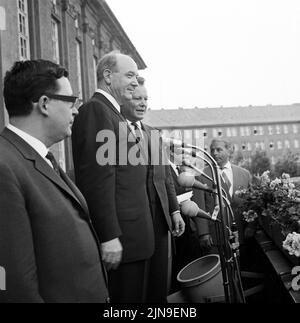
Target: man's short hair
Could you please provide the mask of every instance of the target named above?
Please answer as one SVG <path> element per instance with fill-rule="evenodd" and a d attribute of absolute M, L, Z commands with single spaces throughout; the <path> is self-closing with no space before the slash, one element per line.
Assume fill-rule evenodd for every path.
<path fill-rule="evenodd" d="M 51 61 L 39 60 L 17 61 L 13 66 L 6 74 L 4 80 L 4 92 L 3 90 L 5 105 L 10 117 L 19 116 L 25 116 L 31 114 L 33 107 L 33 102 L 37 102 L 42 95 L 46 92 L 51 92 L 55 93 L 58 89 L 58 85 L 56 81 L 62 77 L 68 77 L 68 73 L 66 69 Z"/>
<path fill-rule="evenodd" d="M 144 86 L 145 84 L 145 78 L 141 77 L 143 76 L 139 76 L 137 77 L 137 81 L 139 85 L 140 86 Z"/>
<path fill-rule="evenodd" d="M 97 79 L 98 83 L 102 81 L 104 78 L 104 71 L 107 69 L 114 71 L 116 69 L 117 63 L 117 57 L 120 53 L 121 55 L 120 51 L 116 50 L 113 51 L 108 53 L 103 56 L 98 63 L 97 68 Z"/>
<path fill-rule="evenodd" d="M 226 149 L 230 151 L 231 152 L 233 152 L 234 148 L 231 142 L 228 141 L 224 139 L 214 139 L 211 141 L 210 148 L 211 150 L 211 146 L 212 147 L 214 143 L 221 142 L 223 142 Z"/>

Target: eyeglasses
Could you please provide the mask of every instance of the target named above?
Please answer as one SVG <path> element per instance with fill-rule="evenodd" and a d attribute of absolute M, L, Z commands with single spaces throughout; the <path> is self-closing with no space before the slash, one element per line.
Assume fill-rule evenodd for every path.
<path fill-rule="evenodd" d="M 80 99 L 76 96 L 63 95 L 48 93 L 46 93 L 44 94 L 50 98 L 63 101 L 68 102 L 74 103 L 74 104 Z"/>

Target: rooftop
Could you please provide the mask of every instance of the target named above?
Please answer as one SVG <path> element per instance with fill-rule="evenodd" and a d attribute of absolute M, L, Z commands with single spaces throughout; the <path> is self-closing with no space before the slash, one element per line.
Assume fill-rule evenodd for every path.
<path fill-rule="evenodd" d="M 296 103 L 291 105 L 275 105 L 259 106 L 210 108 L 178 109 L 173 109 L 149 110 L 146 115 L 144 122 L 149 125 L 159 128 L 184 128 L 201 127 L 223 125 L 238 125 L 274 123 L 291 122 L 300 122 L 300 103 Z"/>

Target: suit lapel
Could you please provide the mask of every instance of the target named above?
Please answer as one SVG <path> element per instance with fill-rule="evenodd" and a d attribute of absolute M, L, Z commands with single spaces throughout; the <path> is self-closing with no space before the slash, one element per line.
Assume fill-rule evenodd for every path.
<path fill-rule="evenodd" d="M 67 185 L 72 191 L 79 202 L 83 208 L 86 214 L 89 214 L 89 212 L 87 204 L 84 197 L 83 196 L 79 190 L 74 184 L 72 181 L 61 168 L 60 170 L 60 174 L 63 179 Z"/>
<path fill-rule="evenodd" d="M 238 190 L 239 183 L 237 183 L 237 182 L 239 178 L 238 172 L 238 168 L 233 165 L 231 165 L 233 174 L 233 196 L 236 190 Z"/>
<path fill-rule="evenodd" d="M 34 163 L 34 166 L 37 171 L 54 183 L 61 189 L 74 199 L 82 208 L 88 215 L 88 210 L 85 203 L 81 204 L 80 198 L 78 198 L 79 194 L 74 194 L 70 187 L 75 186 L 74 184 L 69 187 L 66 182 L 64 182 L 47 163 L 31 146 L 20 137 L 13 132 L 6 128 L 1 135 L 8 140 L 11 144 L 17 148 L 19 152 L 23 155 L 25 159 L 30 160 Z M 66 173 L 64 177 L 67 178 Z M 70 183 L 72 181 L 69 179 Z"/>
<path fill-rule="evenodd" d="M 106 106 L 108 106 L 112 111 L 114 113 L 123 121 L 126 121 L 119 111 L 117 110 L 110 100 L 109 100 L 102 94 L 98 92 L 95 92 L 92 99 L 96 99 L 95 100 L 100 102 L 101 104 L 104 100 Z"/>

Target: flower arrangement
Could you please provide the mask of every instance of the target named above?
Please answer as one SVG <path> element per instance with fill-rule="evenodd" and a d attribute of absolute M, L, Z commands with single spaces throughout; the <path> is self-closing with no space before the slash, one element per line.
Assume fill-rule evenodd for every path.
<path fill-rule="evenodd" d="M 250 188 L 237 191 L 236 193 L 243 201 L 240 207 L 242 213 L 245 221 L 249 223 L 255 221 L 259 216 L 264 217 L 270 216 L 271 223 L 277 223 L 280 227 L 281 231 L 285 237 L 290 233 L 295 232 L 296 234 L 300 233 L 300 192 L 291 181 L 289 174 L 282 174 L 281 178 L 270 179 L 270 171 L 266 171 L 260 176 L 254 178 L 253 183 Z"/>
<path fill-rule="evenodd" d="M 297 257 L 300 257 L 300 234 L 295 232 L 291 233 L 289 233 L 286 238 L 283 242 L 283 248 L 287 250 L 291 256 L 292 255 L 293 255 Z"/>

